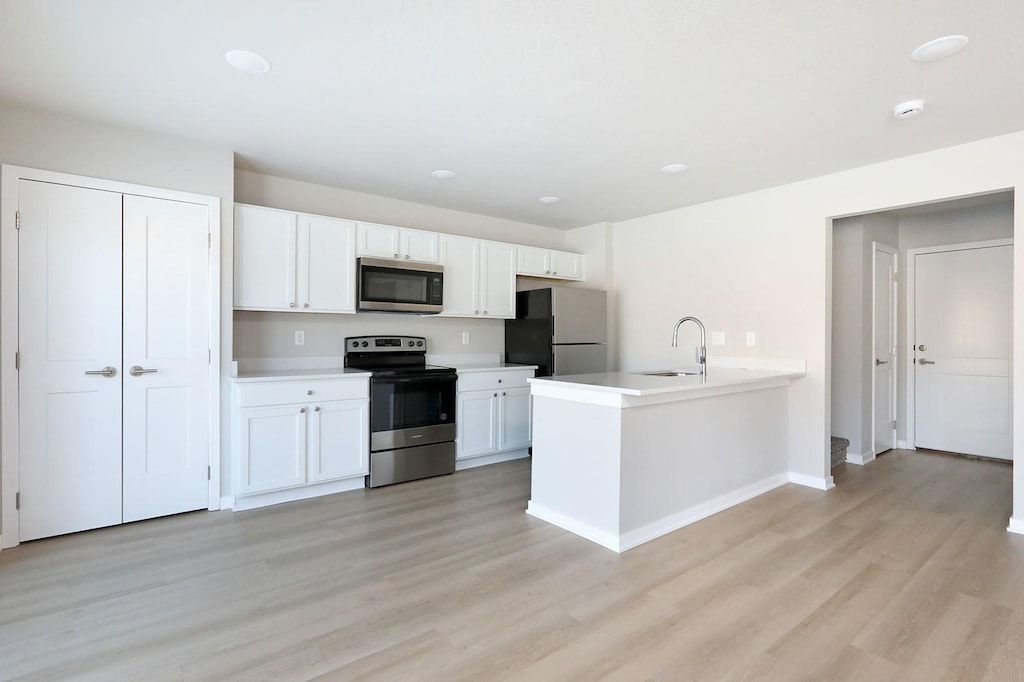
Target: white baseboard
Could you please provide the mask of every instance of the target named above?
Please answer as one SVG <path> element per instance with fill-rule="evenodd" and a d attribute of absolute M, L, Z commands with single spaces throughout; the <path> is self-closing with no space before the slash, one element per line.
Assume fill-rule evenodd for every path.
<path fill-rule="evenodd" d="M 1011 517 L 1008 524 L 1007 531 L 1018 534 L 1024 535 L 1024 519 L 1018 519 Z"/>
<path fill-rule="evenodd" d="M 869 451 L 861 454 L 853 454 L 847 453 L 846 462 L 849 463 L 862 466 L 872 462 L 876 456 L 873 452 Z"/>
<path fill-rule="evenodd" d="M 800 474 L 793 472 L 789 472 L 788 477 L 788 481 L 797 484 L 821 490 L 828 490 L 835 487 L 833 476 L 830 475 L 826 477 L 817 477 Z"/>
<path fill-rule="evenodd" d="M 529 453 L 527 449 L 489 455 L 456 460 L 456 471 L 509 461 L 529 457 Z"/>
<path fill-rule="evenodd" d="M 749 500 L 787 483 L 791 480 L 789 474 L 778 474 L 713 499 L 623 534 L 619 538 L 619 552 L 623 552 Z"/>
<path fill-rule="evenodd" d="M 577 535 L 616 552 L 622 552 L 620 538 L 614 533 L 604 531 L 560 513 L 530 500 L 526 509 L 526 513 Z"/>
<path fill-rule="evenodd" d="M 618 534 L 600 529 L 550 509 L 531 500 L 528 504 L 527 513 L 614 551 L 620 553 L 655 539 L 761 495 L 790 481 L 789 474 L 778 474 L 656 521 L 625 533 Z"/>
<path fill-rule="evenodd" d="M 907 441 L 903 440 L 903 441 L 897 440 L 897 448 L 905 450 L 914 450 L 915 447 Z"/>
<path fill-rule="evenodd" d="M 226 510 L 233 509 L 234 505 L 234 496 L 224 496 L 220 498 L 220 510 Z"/>
<path fill-rule="evenodd" d="M 319 484 L 304 486 L 235 498 L 232 503 L 232 509 L 237 512 L 281 503 L 306 499 L 364 488 L 364 476 L 359 476 L 353 478 Z"/>

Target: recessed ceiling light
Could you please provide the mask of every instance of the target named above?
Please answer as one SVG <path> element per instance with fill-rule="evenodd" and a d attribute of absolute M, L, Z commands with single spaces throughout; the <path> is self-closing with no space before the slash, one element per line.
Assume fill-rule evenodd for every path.
<path fill-rule="evenodd" d="M 455 172 L 448 170 L 434 170 L 431 174 L 434 178 L 439 179 L 445 180 L 453 178 L 457 175 Z"/>
<path fill-rule="evenodd" d="M 894 116 L 898 119 L 906 119 L 920 114 L 924 109 L 925 104 L 923 100 L 911 100 L 896 105 L 893 109 Z"/>
<path fill-rule="evenodd" d="M 967 36 L 961 35 L 949 35 L 929 41 L 919 46 L 911 52 L 911 60 L 922 62 L 928 62 L 937 60 L 951 55 L 967 46 L 969 40 Z"/>
<path fill-rule="evenodd" d="M 687 170 L 688 166 L 684 164 L 675 163 L 677 164 L 672 164 L 666 165 L 661 168 L 661 172 L 667 174 L 678 174 L 683 172 Z"/>
<path fill-rule="evenodd" d="M 554 204 L 560 201 L 559 197 L 550 196 L 546 196 L 539 199 L 540 202 L 546 204 Z"/>
<path fill-rule="evenodd" d="M 255 53 L 243 50 L 231 50 L 225 54 L 225 58 L 228 64 L 237 69 L 252 74 L 265 74 L 271 70 L 271 64 L 267 59 Z"/>

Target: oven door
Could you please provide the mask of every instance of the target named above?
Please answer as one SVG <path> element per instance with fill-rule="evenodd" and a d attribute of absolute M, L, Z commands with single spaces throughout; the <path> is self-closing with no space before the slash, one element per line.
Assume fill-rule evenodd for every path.
<path fill-rule="evenodd" d="M 456 431 L 455 422 L 456 378 L 454 374 L 415 374 L 374 376 L 371 380 L 370 426 L 372 451 L 418 446 L 455 440 Z"/>
<path fill-rule="evenodd" d="M 400 312 L 427 314 L 442 312 L 443 304 L 443 267 L 438 265 L 405 263 L 381 259 L 361 258 L 358 263 L 358 311 Z"/>

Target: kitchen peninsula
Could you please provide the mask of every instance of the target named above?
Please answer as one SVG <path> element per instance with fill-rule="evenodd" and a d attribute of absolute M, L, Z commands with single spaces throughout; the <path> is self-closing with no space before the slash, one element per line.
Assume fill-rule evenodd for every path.
<path fill-rule="evenodd" d="M 788 385 L 804 374 L 801 362 L 775 370 L 710 367 L 705 376 L 655 376 L 622 372 L 530 378 L 534 406 L 532 482 L 528 513 L 620 553 L 789 482 L 787 454 Z"/>

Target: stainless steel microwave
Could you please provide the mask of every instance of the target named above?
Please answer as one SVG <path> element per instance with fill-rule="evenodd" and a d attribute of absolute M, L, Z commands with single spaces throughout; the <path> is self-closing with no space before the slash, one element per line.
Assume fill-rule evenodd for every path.
<path fill-rule="evenodd" d="M 432 264 L 363 257 L 357 260 L 357 273 L 358 311 L 396 312 L 403 313 L 434 314 L 442 312 L 443 296 L 443 266 Z"/>

